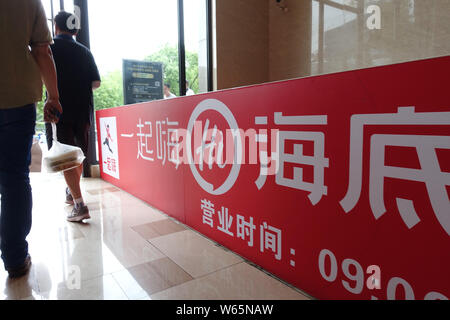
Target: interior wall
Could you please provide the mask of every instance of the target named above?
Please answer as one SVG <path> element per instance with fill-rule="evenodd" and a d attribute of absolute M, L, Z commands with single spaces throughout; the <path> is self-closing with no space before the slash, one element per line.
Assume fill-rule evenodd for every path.
<path fill-rule="evenodd" d="M 310 75 L 311 71 L 311 1 L 285 0 L 281 3 L 287 8 L 287 12 L 277 6 L 275 0 L 268 0 L 269 14 L 269 77 L 268 81 L 273 81 L 301 77 Z"/>
<path fill-rule="evenodd" d="M 342 8 L 331 6 L 332 2 L 327 0 L 314 0 L 312 11 L 312 37 L 314 45 L 312 52 L 312 75 L 344 71 L 398 63 L 441 56 L 450 54 L 450 0 L 345 0 Z M 379 28 L 370 29 L 367 25 L 371 17 L 375 16 L 373 11 L 368 10 L 372 4 L 379 8 Z M 323 4 L 323 29 L 320 28 L 320 4 Z"/>
<path fill-rule="evenodd" d="M 269 68 L 268 64 L 269 48 L 268 30 L 269 24 L 269 14 L 266 0 L 216 0 L 216 37 L 217 89 L 222 89 L 242 86 L 266 82 L 269 77 Z"/>
<path fill-rule="evenodd" d="M 287 13 L 280 9 L 274 0 L 216 0 L 215 9 L 215 40 L 216 50 L 215 77 L 217 90 L 304 76 L 311 74 L 311 1 L 286 0 L 282 3 L 288 7 Z"/>
<path fill-rule="evenodd" d="M 216 14 L 217 76 L 217 89 L 221 89 L 321 74 L 358 69 L 447 55 L 450 55 L 450 0 L 345 0 L 341 1 L 321 0 L 281 0 L 281 5 L 286 7 L 287 11 L 280 9 L 276 0 L 216 0 L 217 4 Z M 369 28 L 367 23 L 373 14 L 367 9 L 374 4 L 379 8 L 380 27 L 376 29 Z"/>

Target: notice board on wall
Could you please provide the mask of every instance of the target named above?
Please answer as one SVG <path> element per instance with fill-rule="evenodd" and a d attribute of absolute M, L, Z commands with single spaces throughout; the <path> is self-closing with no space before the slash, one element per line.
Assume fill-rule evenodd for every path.
<path fill-rule="evenodd" d="M 163 98 L 163 72 L 162 63 L 154 62 L 130 60 L 123 60 L 123 81 L 124 103 L 125 105 L 145 102 L 161 99 Z"/>

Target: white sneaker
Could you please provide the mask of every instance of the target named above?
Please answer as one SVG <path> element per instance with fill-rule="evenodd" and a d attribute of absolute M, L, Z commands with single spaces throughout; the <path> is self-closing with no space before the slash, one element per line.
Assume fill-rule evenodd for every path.
<path fill-rule="evenodd" d="M 72 211 L 67 217 L 67 221 L 72 222 L 81 222 L 82 220 L 89 219 L 91 218 L 89 214 L 89 210 L 87 206 L 82 206 L 80 207 L 74 207 Z"/>

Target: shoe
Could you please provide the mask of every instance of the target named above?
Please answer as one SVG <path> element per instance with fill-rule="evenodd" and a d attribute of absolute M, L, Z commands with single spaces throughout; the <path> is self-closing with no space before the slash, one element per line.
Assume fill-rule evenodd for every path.
<path fill-rule="evenodd" d="M 72 222 L 81 222 L 82 220 L 89 219 L 91 218 L 89 214 L 89 211 L 88 207 L 84 205 L 85 206 L 75 207 L 74 207 L 72 211 L 67 217 L 67 221 Z"/>
<path fill-rule="evenodd" d="M 6 268 L 7 272 L 8 270 L 9 278 L 10 278 L 16 279 L 14 278 L 19 278 L 26 275 L 29 271 L 31 267 L 31 258 L 29 254 L 28 254 L 24 262 L 21 266 L 13 268 Z"/>
<path fill-rule="evenodd" d="M 69 188 L 66 188 L 66 199 L 65 203 L 67 204 L 74 205 L 74 200 L 70 192 Z"/>

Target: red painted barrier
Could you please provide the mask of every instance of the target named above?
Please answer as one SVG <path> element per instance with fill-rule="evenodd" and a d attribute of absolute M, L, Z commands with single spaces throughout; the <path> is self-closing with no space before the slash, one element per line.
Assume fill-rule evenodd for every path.
<path fill-rule="evenodd" d="M 449 92 L 450 57 L 433 59 L 254 86 L 97 111 L 97 124 L 102 178 L 147 202 L 315 297 L 322 299 L 442 299 L 450 297 L 450 100 Z"/>

